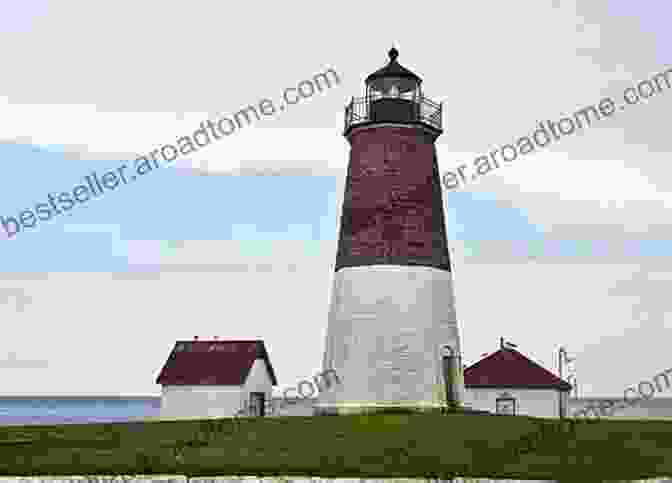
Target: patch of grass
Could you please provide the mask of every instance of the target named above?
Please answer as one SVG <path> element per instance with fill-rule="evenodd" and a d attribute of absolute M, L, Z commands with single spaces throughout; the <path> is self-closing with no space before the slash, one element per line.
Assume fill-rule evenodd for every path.
<path fill-rule="evenodd" d="M 571 482 L 635 479 L 672 475 L 672 421 L 577 420 L 571 437 L 538 438 L 533 449 L 522 454 L 516 448 L 523 436 L 540 432 L 540 425 L 557 424 L 557 420 L 521 416 L 495 417 L 489 415 L 439 414 L 432 412 L 403 412 L 388 412 L 331 417 L 226 418 L 204 420 L 139 422 L 46 426 L 0 427 L 0 475 L 163 474 L 184 474 L 188 476 L 237 475 L 270 476 L 274 475 L 367 478 L 388 477 L 430 477 L 446 479 L 456 476 L 520 479 L 552 479 Z"/>

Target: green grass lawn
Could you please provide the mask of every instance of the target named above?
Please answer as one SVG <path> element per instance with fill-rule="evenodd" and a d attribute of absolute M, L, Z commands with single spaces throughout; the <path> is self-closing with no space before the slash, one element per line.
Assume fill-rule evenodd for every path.
<path fill-rule="evenodd" d="M 450 414 L 373 414 L 342 416 L 219 419 L 40 426 L 0 426 L 0 475 L 22 476 L 37 475 L 152 474 L 183 474 L 189 476 L 234 475 L 283 475 L 335 477 L 432 477 L 448 479 L 453 475 L 521 479 L 556 479 L 573 483 L 634 479 L 672 475 L 672 421 L 577 420 L 574 433 L 566 436 L 547 435 L 522 454 L 517 450 L 521 436 L 539 434 L 539 424 L 557 425 L 557 420 L 528 417 Z"/>

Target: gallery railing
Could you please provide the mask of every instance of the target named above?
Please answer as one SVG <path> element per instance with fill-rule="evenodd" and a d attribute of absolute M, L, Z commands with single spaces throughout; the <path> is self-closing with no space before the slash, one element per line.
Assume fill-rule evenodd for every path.
<path fill-rule="evenodd" d="M 345 131 L 360 124 L 375 122 L 416 123 L 424 123 L 436 129 L 442 130 L 442 103 L 437 103 L 423 96 L 415 99 L 391 98 L 380 98 L 374 99 L 365 97 L 352 99 L 345 109 Z"/>

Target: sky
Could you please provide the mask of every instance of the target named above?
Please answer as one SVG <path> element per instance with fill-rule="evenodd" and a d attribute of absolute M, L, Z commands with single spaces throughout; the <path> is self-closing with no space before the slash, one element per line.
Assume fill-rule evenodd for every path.
<path fill-rule="evenodd" d="M 247 1 L 230 10 L 225 2 L 86 2 L 77 0 L 0 2 L 0 183 L 0 216 L 14 216 L 47 200 L 48 193 L 71 190 L 93 171 L 103 173 L 197 129 L 200 122 L 219 113 L 233 113 L 264 98 L 278 99 L 284 90 L 331 68 L 339 74 L 340 83 L 153 172 L 8 239 L 0 227 L 0 372 L 3 383 L 0 395 L 159 395 L 156 378 L 177 339 L 264 339 L 279 382 L 278 393 L 321 370 L 349 146 L 343 134 L 344 105 L 364 93 L 364 77 L 385 65 L 390 46 L 399 49 L 399 62 L 422 77 L 425 96 L 443 104 L 443 133 L 436 143 L 440 173 L 532 132 L 541 120 L 561 118 L 672 67 L 669 2 L 619 0 L 415 3 L 412 14 L 382 2 L 287 2 L 259 5 Z M 672 367 L 667 342 L 671 331 L 672 247 L 672 169 L 667 163 L 672 144 L 669 134 L 670 89 L 453 190 L 442 191 L 464 361 L 467 365 L 498 349 L 501 336 L 533 360 L 556 373 L 558 347 L 568 348 L 581 397 L 618 397 L 628 387 Z"/>

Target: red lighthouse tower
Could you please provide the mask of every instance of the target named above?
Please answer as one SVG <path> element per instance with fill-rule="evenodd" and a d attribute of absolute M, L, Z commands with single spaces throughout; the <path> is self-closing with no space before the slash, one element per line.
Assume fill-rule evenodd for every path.
<path fill-rule="evenodd" d="M 441 121 L 442 106 L 422 96 L 420 77 L 397 63 L 398 51 L 393 47 L 389 52 L 389 64 L 366 77 L 366 97 L 352 100 L 346 108 L 344 135 L 351 146 L 336 259 L 336 270 L 327 333 L 323 369 L 335 369 L 342 384 L 320 396 L 320 406 L 340 413 L 387 405 L 400 406 L 439 406 L 446 392 L 444 369 L 447 356 L 452 359 L 450 397 L 460 400 L 463 395 L 458 327 L 455 313 L 450 261 L 445 231 L 441 187 L 434 142 L 442 132 Z"/>

